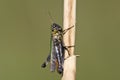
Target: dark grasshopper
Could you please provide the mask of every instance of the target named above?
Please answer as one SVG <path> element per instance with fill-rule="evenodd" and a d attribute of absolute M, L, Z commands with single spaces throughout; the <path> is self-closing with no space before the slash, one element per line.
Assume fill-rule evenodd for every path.
<path fill-rule="evenodd" d="M 65 50 L 67 50 L 68 51 L 68 55 L 69 54 L 68 48 L 72 46 L 65 47 L 67 46 L 64 46 L 63 40 L 63 36 L 67 31 L 73 27 L 73 26 L 65 30 L 62 29 L 61 26 L 57 25 L 59 24 L 53 23 L 51 26 L 51 32 L 52 30 L 51 35 L 51 46 L 50 53 L 47 58 L 45 62 L 40 66 L 43 68 L 45 68 L 50 61 L 51 65 L 50 71 L 53 71 L 51 72 L 55 71 L 56 67 L 57 68 L 57 72 L 60 74 L 63 73 L 63 69 L 64 57 Z"/>
<path fill-rule="evenodd" d="M 51 46 L 50 53 L 47 58 L 45 62 L 40 66 L 43 68 L 45 68 L 49 62 L 51 63 L 50 70 L 50 71 L 54 72 L 57 67 L 57 71 L 60 75 L 61 74 L 63 73 L 63 69 L 64 57 L 65 50 L 67 50 L 68 54 L 69 54 L 68 48 L 72 46 L 64 46 L 63 37 L 63 36 L 67 31 L 73 27 L 75 26 L 73 26 L 67 29 L 63 30 L 62 27 L 55 23 L 54 22 L 51 26 L 51 39 L 50 40 L 51 44 L 50 48 Z"/>

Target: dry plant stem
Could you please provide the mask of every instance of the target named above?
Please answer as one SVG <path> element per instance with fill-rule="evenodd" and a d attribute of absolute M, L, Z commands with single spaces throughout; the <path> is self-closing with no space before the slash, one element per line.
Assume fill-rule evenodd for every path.
<path fill-rule="evenodd" d="M 65 60 L 64 65 L 64 71 L 63 75 L 62 80 L 75 80 L 76 72 L 76 56 L 74 55 Z"/>
<path fill-rule="evenodd" d="M 75 44 L 75 25 L 76 13 L 76 0 L 64 0 L 64 19 L 63 17 L 64 21 L 63 23 L 64 29 L 67 29 L 71 27 L 72 26 L 74 26 L 74 27 L 70 29 L 70 30 L 66 32 L 64 36 L 64 40 L 65 46 L 74 46 Z M 70 47 L 72 48 L 69 48 L 69 50 L 71 57 L 67 58 L 64 62 L 64 66 L 63 64 L 64 70 L 62 80 L 75 80 L 76 68 L 76 56 L 74 56 L 74 47 Z M 65 57 L 69 56 L 68 55 L 67 50 L 65 53 Z"/>

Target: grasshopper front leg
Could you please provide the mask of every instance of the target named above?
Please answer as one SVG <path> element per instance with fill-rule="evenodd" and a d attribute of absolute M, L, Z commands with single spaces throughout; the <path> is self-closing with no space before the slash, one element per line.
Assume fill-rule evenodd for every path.
<path fill-rule="evenodd" d="M 74 25 L 64 30 L 63 31 L 63 35 L 69 30 L 74 27 Z"/>

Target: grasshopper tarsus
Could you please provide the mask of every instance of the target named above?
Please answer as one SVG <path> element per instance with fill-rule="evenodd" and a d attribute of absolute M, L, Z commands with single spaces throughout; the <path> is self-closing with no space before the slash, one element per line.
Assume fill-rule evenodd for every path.
<path fill-rule="evenodd" d="M 63 72 L 63 68 L 58 68 L 58 71 L 56 71 L 60 74 L 64 73 Z"/>
<path fill-rule="evenodd" d="M 45 62 L 40 66 L 43 68 L 47 67 L 46 66 L 46 63 Z"/>

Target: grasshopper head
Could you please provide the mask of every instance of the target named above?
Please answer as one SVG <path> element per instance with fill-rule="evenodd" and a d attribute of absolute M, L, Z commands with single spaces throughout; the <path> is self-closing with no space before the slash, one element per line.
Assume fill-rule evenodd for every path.
<path fill-rule="evenodd" d="M 56 33 L 61 32 L 62 32 L 62 30 L 61 26 L 57 25 L 59 24 L 54 23 L 50 26 L 52 27 L 52 32 Z"/>

